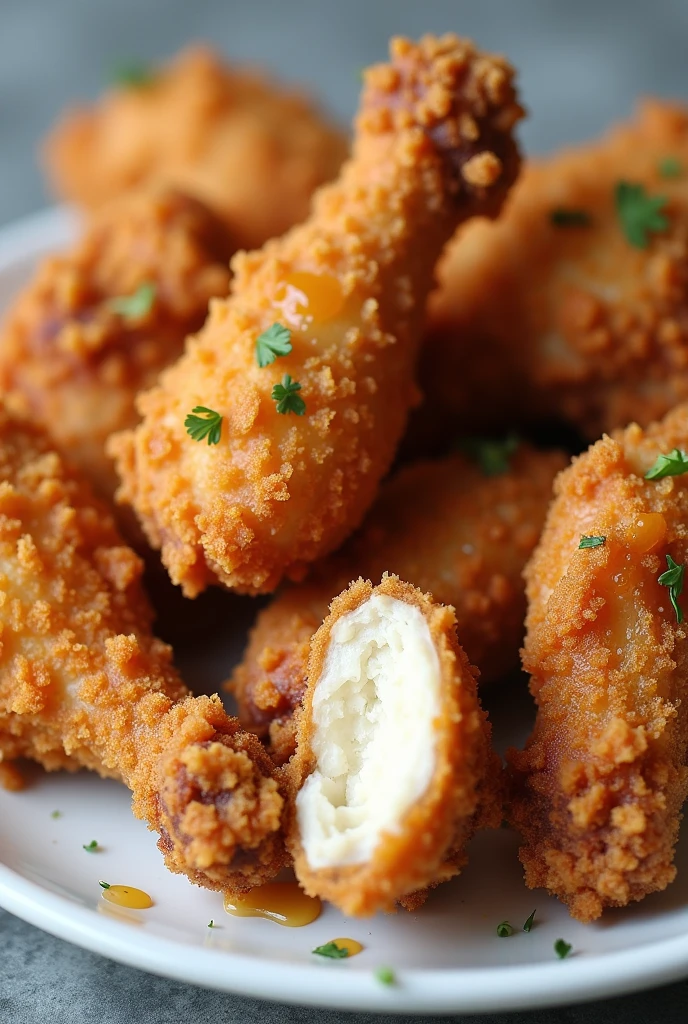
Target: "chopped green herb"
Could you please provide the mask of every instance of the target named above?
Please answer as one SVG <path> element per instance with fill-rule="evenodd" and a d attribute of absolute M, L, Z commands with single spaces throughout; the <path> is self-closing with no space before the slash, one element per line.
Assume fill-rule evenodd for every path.
<path fill-rule="evenodd" d="M 150 282 L 144 282 L 130 296 L 121 296 L 110 299 L 107 304 L 111 311 L 120 315 L 127 320 L 139 320 L 148 314 L 152 308 L 156 298 L 157 288 L 155 284 Z"/>
<path fill-rule="evenodd" d="M 313 949 L 311 953 L 334 959 L 346 958 L 350 955 L 348 949 L 338 946 L 334 941 L 330 941 Z"/>
<path fill-rule="evenodd" d="M 680 177 L 684 172 L 684 168 L 680 160 L 676 157 L 668 156 L 660 161 L 657 168 L 659 173 L 662 178 L 668 179 Z"/>
<path fill-rule="evenodd" d="M 601 546 L 606 542 L 606 536 L 584 536 L 586 535 L 580 537 L 579 550 L 593 548 Z"/>
<path fill-rule="evenodd" d="M 381 966 L 376 969 L 375 974 L 375 978 L 382 984 L 390 986 L 396 984 L 396 974 L 392 968 L 385 966 Z"/>
<path fill-rule="evenodd" d="M 675 448 L 667 454 L 660 454 L 653 465 L 645 474 L 645 479 L 652 480 L 658 480 L 670 476 L 677 476 L 688 472 L 688 454 L 678 448 Z"/>
<path fill-rule="evenodd" d="M 215 928 L 214 919 L 211 919 L 209 922 L 207 927 L 210 928 Z"/>
<path fill-rule="evenodd" d="M 56 819 L 60 818 L 62 814 L 62 812 L 58 810 L 55 810 L 51 812 L 51 818 Z"/>
<path fill-rule="evenodd" d="M 568 956 L 572 949 L 572 945 L 567 943 L 561 938 L 554 941 L 554 950 L 558 958 L 563 959 Z"/>
<path fill-rule="evenodd" d="M 260 335 L 256 341 L 256 358 L 259 367 L 263 368 L 273 363 L 277 357 L 288 355 L 292 351 L 291 334 L 289 329 L 278 323 L 273 323 L 271 327 Z"/>
<path fill-rule="evenodd" d="M 667 554 L 666 558 L 668 569 L 658 577 L 658 583 L 669 588 L 669 595 L 678 623 L 681 623 L 683 619 L 683 614 L 678 602 L 678 597 L 682 594 L 684 580 L 685 566 L 677 563 L 672 559 L 671 555 Z"/>
<path fill-rule="evenodd" d="M 132 88 L 141 88 L 147 86 L 152 82 L 154 75 L 150 68 L 140 62 L 128 62 L 117 67 L 114 72 L 112 78 L 114 84 Z"/>
<path fill-rule="evenodd" d="M 534 910 L 527 919 L 524 924 L 522 930 L 528 934 L 532 929 L 536 912 L 536 910 Z"/>
<path fill-rule="evenodd" d="M 110 884 L 103 880 L 99 880 L 99 885 L 104 889 L 108 889 L 111 887 Z"/>
<path fill-rule="evenodd" d="M 477 438 L 464 440 L 460 445 L 461 450 L 471 459 L 478 464 L 485 476 L 496 476 L 508 472 L 510 464 L 510 459 L 516 452 L 520 444 L 520 440 L 516 434 L 510 434 L 503 440 Z"/>
<path fill-rule="evenodd" d="M 514 929 L 506 919 L 498 924 L 496 931 L 499 937 L 509 937 L 513 934 Z"/>
<path fill-rule="evenodd" d="M 272 398 L 276 403 L 277 412 L 281 414 L 293 413 L 300 416 L 304 414 L 306 409 L 306 405 L 303 399 L 298 393 L 301 389 L 301 383 L 293 381 L 290 375 L 285 374 L 280 384 L 274 385 L 272 392 Z"/>
<path fill-rule="evenodd" d="M 203 406 L 195 406 L 191 413 L 186 416 L 184 424 L 186 431 L 194 440 L 199 442 L 207 438 L 208 445 L 214 445 L 219 443 L 221 435 L 223 416 L 215 411 Z"/>
<path fill-rule="evenodd" d="M 592 218 L 590 214 L 584 210 L 578 209 L 556 208 L 550 211 L 550 220 L 553 225 L 564 227 L 586 227 L 592 225 Z"/>
<path fill-rule="evenodd" d="M 667 205 L 667 198 L 663 196 L 649 196 L 643 185 L 622 181 L 617 184 L 615 192 L 616 209 L 625 235 L 629 243 L 636 248 L 645 249 L 649 245 L 648 233 L 663 231 L 669 227 L 669 220 L 661 210 Z"/>
<path fill-rule="evenodd" d="M 89 844 L 83 844 L 82 847 L 85 851 L 90 852 L 95 852 L 99 850 L 99 845 L 96 840 L 92 840 Z"/>

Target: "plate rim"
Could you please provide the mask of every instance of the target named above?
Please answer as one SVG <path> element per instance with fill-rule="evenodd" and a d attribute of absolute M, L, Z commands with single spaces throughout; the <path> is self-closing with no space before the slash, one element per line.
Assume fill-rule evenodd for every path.
<path fill-rule="evenodd" d="M 344 970 L 327 964 L 307 965 L 270 961 L 266 972 L 264 961 L 237 953 L 196 946 L 157 935 L 135 933 L 123 923 L 99 916 L 91 909 L 46 888 L 0 861 L 0 906 L 21 919 L 75 945 L 118 962 L 165 977 L 229 993 L 284 1003 L 334 1009 L 403 1014 L 478 1013 L 546 1008 L 623 995 L 688 977 L 688 934 L 645 943 L 634 948 L 543 963 L 484 967 L 402 970 L 398 987 L 383 987 L 370 972 Z M 21 261 L 45 254 L 71 237 L 76 221 L 75 211 L 70 206 L 53 206 L 0 226 L 0 274 Z"/>
<path fill-rule="evenodd" d="M 0 906 L 31 924 L 73 944 L 116 961 L 164 977 L 223 992 L 282 1003 L 342 1010 L 413 1014 L 510 1012 L 582 1003 L 596 999 L 624 995 L 684 978 L 688 972 L 688 934 L 632 948 L 548 963 L 508 965 L 502 967 L 404 970 L 399 973 L 399 984 L 388 988 L 375 981 L 373 971 L 352 973 L 326 964 L 306 965 L 269 961 L 269 972 L 261 959 L 132 931 L 126 924 L 97 915 L 94 911 L 44 887 L 0 862 Z"/>

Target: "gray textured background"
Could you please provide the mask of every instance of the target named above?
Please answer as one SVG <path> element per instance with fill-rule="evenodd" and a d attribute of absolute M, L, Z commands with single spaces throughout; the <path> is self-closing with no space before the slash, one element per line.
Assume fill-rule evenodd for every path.
<path fill-rule="evenodd" d="M 59 109 L 75 98 L 96 96 L 114 66 L 129 58 L 164 58 L 189 39 L 204 38 L 238 59 L 265 64 L 282 77 L 312 87 L 343 121 L 354 112 L 360 66 L 383 58 L 389 34 L 453 30 L 472 36 L 485 47 L 504 51 L 519 68 L 523 95 L 532 116 L 521 134 L 529 152 L 544 151 L 602 130 L 611 119 L 627 116 L 637 95 L 648 93 L 687 98 L 688 0 L 455 0 L 240 0 L 0 0 L 0 225 L 46 203 L 35 155 L 38 142 Z M 148 976 L 84 952 L 40 932 L 0 911 L 0 1023 L 5 1024 L 96 1024 L 211 1024 L 245 1022 L 332 1024 L 343 1017 L 355 1024 L 366 1024 L 384 1018 L 285 1008 L 210 992 Z M 508 1021 L 514 1024 L 618 1024 L 686 1021 L 688 982 L 639 996 L 571 1009 L 463 1020 Z"/>

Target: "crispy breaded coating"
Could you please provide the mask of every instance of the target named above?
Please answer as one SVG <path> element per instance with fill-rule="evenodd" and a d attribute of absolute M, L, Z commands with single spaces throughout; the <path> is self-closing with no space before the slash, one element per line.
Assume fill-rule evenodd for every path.
<path fill-rule="evenodd" d="M 481 54 L 471 44 L 451 35 L 414 42 L 393 40 L 390 63 L 367 71 L 353 155 L 337 182 L 318 193 L 310 220 L 259 252 L 235 256 L 233 292 L 226 301 L 214 301 L 204 329 L 189 342 L 185 356 L 138 403 L 144 422 L 113 445 L 123 482 L 121 498 L 134 506 L 152 545 L 160 550 L 171 577 L 190 597 L 217 580 L 243 593 L 273 591 L 282 578 L 302 576 L 307 564 L 337 547 L 362 519 L 392 459 L 416 394 L 413 371 L 425 302 L 438 254 L 457 223 L 475 214 L 496 214 L 520 163 L 511 130 L 522 113 L 515 99 L 512 70 L 504 60 Z M 193 440 L 184 429 L 185 416 L 200 404 L 223 415 L 221 442 L 215 447 Z M 277 321 L 291 330 L 292 352 L 263 369 L 256 363 L 256 338 Z M 286 376 L 300 383 L 304 414 L 278 413 L 271 391 Z"/>
<path fill-rule="evenodd" d="M 283 799 L 272 773 L 272 763 L 255 736 L 241 732 L 237 720 L 228 718 L 217 696 L 192 698 L 175 673 L 169 648 L 150 633 L 152 612 L 140 584 L 141 560 L 122 541 L 106 508 L 36 430 L 1 413 L 0 418 L 0 761 L 29 756 L 49 770 L 87 768 L 123 780 L 133 793 L 133 811 L 161 835 L 159 843 L 168 867 L 207 887 L 243 890 L 273 876 L 285 861 L 280 825 Z"/>
<path fill-rule="evenodd" d="M 667 586 L 658 584 L 670 557 L 683 567 L 688 559 L 688 476 L 644 479 L 659 454 L 688 448 L 688 406 L 683 405 L 644 432 L 637 424 L 600 441 L 557 478 L 556 494 L 540 544 L 526 570 L 529 606 L 523 662 L 538 706 L 537 723 L 524 751 L 508 753 L 514 790 L 510 817 L 524 838 L 521 854 L 528 886 L 547 888 L 568 905 L 573 916 L 585 922 L 597 918 L 607 906 L 623 906 L 667 886 L 677 874 L 673 859 L 682 806 L 688 792 L 688 643 L 685 622 L 678 622 Z M 580 536 L 605 537 L 604 544 L 579 550 Z"/>
<path fill-rule="evenodd" d="M 420 376 L 427 403 L 423 416 L 438 425 L 451 421 L 476 426 L 508 424 L 542 415 L 564 416 L 592 441 L 603 432 L 636 421 L 645 426 L 688 397 L 688 177 L 688 107 L 648 100 L 641 104 L 633 120 L 617 126 L 601 139 L 527 163 L 500 219 L 496 223 L 475 222 L 462 229 L 439 269 L 440 287 L 430 301 L 428 338 L 422 353 Z M 615 189 L 621 181 L 642 185 L 650 197 L 665 197 L 666 230 L 648 232 L 646 249 L 635 248 L 627 239 L 615 203 Z M 661 168 L 668 157 L 679 165 L 678 177 L 664 177 Z M 554 223 L 568 214 L 589 219 L 587 225 Z"/>
<path fill-rule="evenodd" d="M 508 472 L 487 478 L 475 464 L 460 454 L 407 466 L 384 485 L 363 526 L 340 552 L 316 565 L 307 582 L 286 587 L 259 615 L 241 664 L 236 668 L 230 686 L 237 701 L 243 726 L 264 736 L 269 728 L 271 754 L 279 765 L 290 757 L 294 748 L 293 710 L 299 705 L 305 688 L 310 638 L 324 618 L 331 598 L 357 576 L 378 580 L 389 570 L 433 595 L 434 601 L 454 607 L 461 641 L 471 664 L 479 666 L 481 683 L 494 681 L 517 664 L 526 606 L 522 571 L 538 540 L 550 500 L 554 476 L 568 461 L 558 452 L 542 453 L 522 445 L 513 457 Z"/>
<path fill-rule="evenodd" d="M 491 728 L 477 698 L 475 674 L 458 642 L 454 612 L 394 576 L 386 576 L 377 588 L 360 579 L 332 602 L 330 614 L 312 638 L 307 690 L 298 720 L 298 749 L 285 772 L 289 794 L 285 828 L 298 880 L 308 894 L 323 897 L 351 916 L 369 916 L 380 910 L 392 910 L 398 901 L 415 910 L 427 893 L 419 891 L 455 876 L 466 862 L 465 845 L 478 826 L 497 827 L 502 817 L 498 759 L 490 747 Z M 428 784 L 400 810 L 400 816 L 376 835 L 373 849 L 364 860 L 351 851 L 328 865 L 313 862 L 323 843 L 342 842 L 362 824 L 361 789 L 389 788 L 402 765 L 389 757 L 380 775 L 370 769 L 371 750 L 385 729 L 385 717 L 393 718 L 397 675 L 406 672 L 419 689 L 412 730 L 422 729 L 422 703 L 436 698 L 438 706 L 426 738 L 429 748 L 422 751 L 421 772 L 428 761 Z M 363 612 L 377 602 L 377 618 L 361 619 L 365 632 L 360 669 L 367 685 L 348 700 L 341 695 L 348 682 L 347 667 L 338 667 L 336 647 L 357 642 L 350 613 Z M 436 674 L 437 694 L 422 691 L 412 669 L 425 667 L 404 664 L 413 653 L 402 646 L 413 630 L 426 645 L 424 659 Z M 401 634 L 390 642 L 383 634 L 384 617 L 398 615 L 399 604 L 417 610 L 407 623 L 402 612 Z M 398 758 L 414 756 L 405 741 L 411 708 L 403 708 L 396 723 Z M 322 786 L 326 808 L 319 823 L 323 836 L 311 839 L 313 809 L 315 786 Z M 318 691 L 337 672 L 343 684 L 319 702 Z M 367 814 L 376 817 L 375 794 L 367 793 L 363 800 L 373 799 Z M 361 715 L 371 722 L 369 734 L 360 730 Z M 392 645 L 386 664 L 383 659 L 386 642 Z M 325 751 L 318 750 L 329 739 Z M 388 732 L 385 749 L 392 738 Z"/>
<path fill-rule="evenodd" d="M 100 493 L 111 498 L 118 483 L 112 462 L 103 449 L 110 433 L 136 424 L 135 393 L 154 384 L 161 370 L 180 356 L 186 335 L 202 326 L 211 297 L 226 294 L 229 287 L 229 259 L 236 246 L 221 221 L 199 202 L 171 189 L 128 193 L 96 215 L 70 251 L 44 260 L 31 282 L 15 301 L 0 330 L 0 388 L 10 409 L 42 425 L 56 444 L 90 479 Z M 141 287 L 153 287 L 152 299 L 130 314 L 117 311 L 112 302 L 136 295 Z"/>
<path fill-rule="evenodd" d="M 201 199 L 224 218 L 242 247 L 257 247 L 306 217 L 312 191 L 335 176 L 347 153 L 347 140 L 303 94 L 274 84 L 260 72 L 229 67 L 212 49 L 196 45 L 184 50 L 166 65 L 152 71 L 144 81 L 114 88 L 96 105 L 66 111 L 47 139 L 44 151 L 46 169 L 56 195 L 93 209 L 137 185 L 173 185 Z"/>

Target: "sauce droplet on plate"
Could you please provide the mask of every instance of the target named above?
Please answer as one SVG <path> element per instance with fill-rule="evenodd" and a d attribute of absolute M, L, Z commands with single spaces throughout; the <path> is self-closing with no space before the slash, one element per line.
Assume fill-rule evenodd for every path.
<path fill-rule="evenodd" d="M 116 884 L 103 889 L 102 895 L 103 899 L 118 906 L 134 909 L 147 909 L 153 906 L 153 899 L 144 891 L 134 887 Z"/>
<path fill-rule="evenodd" d="M 224 909 L 228 914 L 238 917 L 262 917 L 288 927 L 302 927 L 317 919 L 321 913 L 322 905 L 320 899 L 307 896 L 295 882 L 275 882 L 263 885 L 242 896 L 236 896 L 232 894 L 224 894 Z"/>
<path fill-rule="evenodd" d="M 349 958 L 363 952 L 364 946 L 356 940 L 349 938 L 336 938 L 331 940 L 338 948 L 347 950 Z"/>

